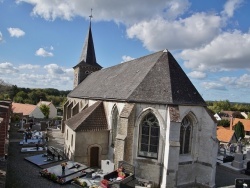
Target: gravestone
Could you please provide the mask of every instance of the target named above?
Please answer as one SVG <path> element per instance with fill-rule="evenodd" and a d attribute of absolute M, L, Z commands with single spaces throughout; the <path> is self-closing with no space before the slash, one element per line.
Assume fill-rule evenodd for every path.
<path fill-rule="evenodd" d="M 47 125 L 45 121 L 42 121 L 40 122 L 41 126 L 41 131 L 46 131 L 47 127 Z"/>
<path fill-rule="evenodd" d="M 101 167 L 103 171 L 104 174 L 109 173 L 113 171 L 114 171 L 114 163 L 113 163 L 109 160 L 102 160 L 101 163 Z"/>
<path fill-rule="evenodd" d="M 241 169 L 243 168 L 243 162 L 244 164 L 243 158 L 243 154 L 241 153 L 235 153 L 234 160 L 231 164 L 232 166 L 236 168 Z"/>
<path fill-rule="evenodd" d="M 250 160 L 250 150 L 248 150 L 246 154 L 246 157 L 244 161 L 244 164 L 247 165 L 247 164 Z"/>

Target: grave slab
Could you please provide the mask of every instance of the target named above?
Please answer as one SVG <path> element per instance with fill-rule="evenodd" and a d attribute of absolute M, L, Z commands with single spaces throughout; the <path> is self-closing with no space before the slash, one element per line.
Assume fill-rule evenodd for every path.
<path fill-rule="evenodd" d="M 40 167 L 42 167 L 44 165 L 54 163 L 56 162 L 66 160 L 64 159 L 60 159 L 62 158 L 58 159 L 56 156 L 53 161 L 52 157 L 48 157 L 44 154 L 38 154 L 40 155 L 29 156 L 31 157 L 27 157 L 24 159 Z"/>
<path fill-rule="evenodd" d="M 21 152 L 23 153 L 30 152 L 38 152 L 45 151 L 48 149 L 45 147 L 46 148 L 40 147 L 39 146 L 37 150 L 37 147 L 24 147 L 26 148 L 21 148 Z"/>
<path fill-rule="evenodd" d="M 74 178 L 79 177 L 86 175 L 85 171 L 83 171 L 89 168 L 89 167 L 83 164 L 76 162 L 70 161 L 66 161 L 67 165 L 65 166 L 65 170 L 63 171 L 61 165 L 56 165 L 52 167 L 44 169 L 40 171 L 41 176 L 42 176 L 58 183 L 63 184 L 73 180 Z"/>

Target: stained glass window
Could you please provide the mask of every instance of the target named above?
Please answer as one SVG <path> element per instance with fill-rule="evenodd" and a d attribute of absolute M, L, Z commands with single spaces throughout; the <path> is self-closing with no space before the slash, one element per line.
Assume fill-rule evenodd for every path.
<path fill-rule="evenodd" d="M 139 145 L 140 147 L 139 152 L 139 156 L 141 156 L 153 158 L 157 158 L 158 156 L 158 149 L 159 143 L 160 129 L 158 121 L 156 117 L 152 113 L 148 113 L 143 119 L 140 126 L 140 141 Z"/>
<path fill-rule="evenodd" d="M 111 133 L 112 131 L 111 146 L 114 147 L 115 145 L 115 141 L 117 134 L 117 126 L 119 115 L 117 107 L 115 106 L 113 111 L 112 118 L 112 128 Z"/>
<path fill-rule="evenodd" d="M 188 117 L 186 117 L 182 120 L 181 124 L 180 133 L 180 154 L 187 154 L 191 152 L 191 147 L 192 131 L 192 126 L 191 122 Z"/>

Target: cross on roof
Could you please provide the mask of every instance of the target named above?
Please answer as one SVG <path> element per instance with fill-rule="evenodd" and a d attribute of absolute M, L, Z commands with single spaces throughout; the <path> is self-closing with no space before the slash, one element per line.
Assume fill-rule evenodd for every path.
<path fill-rule="evenodd" d="M 89 16 L 90 18 L 90 24 L 91 22 L 92 17 L 93 18 L 92 14 L 92 10 L 93 10 L 91 7 L 91 15 Z"/>

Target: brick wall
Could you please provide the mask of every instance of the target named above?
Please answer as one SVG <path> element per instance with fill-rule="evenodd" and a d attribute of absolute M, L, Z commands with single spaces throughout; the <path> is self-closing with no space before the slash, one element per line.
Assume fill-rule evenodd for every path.
<path fill-rule="evenodd" d="M 0 101 L 0 134 L 0 158 L 5 156 L 5 155 L 7 151 L 5 144 L 6 146 L 6 139 L 8 139 L 8 131 L 12 109 L 12 105 L 11 101 Z"/>
<path fill-rule="evenodd" d="M 4 156 L 5 154 L 5 130 L 4 119 L 2 118 L 0 118 L 0 158 Z"/>

